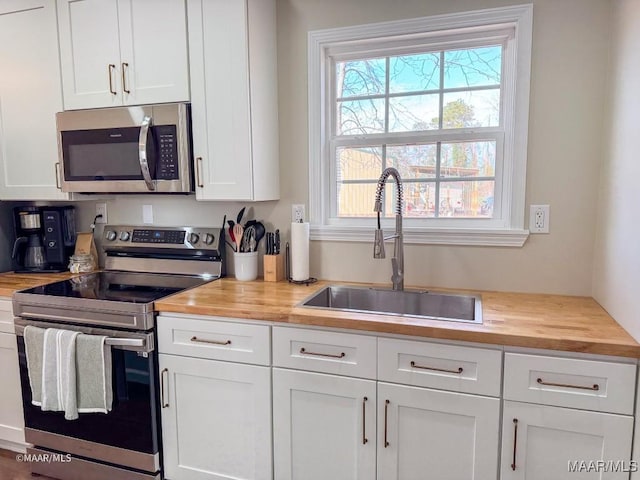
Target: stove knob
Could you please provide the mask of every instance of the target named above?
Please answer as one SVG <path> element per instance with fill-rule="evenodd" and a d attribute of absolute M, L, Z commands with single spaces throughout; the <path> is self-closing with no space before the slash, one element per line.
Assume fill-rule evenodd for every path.
<path fill-rule="evenodd" d="M 200 238 L 198 234 L 194 233 L 191 233 L 189 237 L 189 243 L 193 244 L 197 244 L 198 243 Z"/>
<path fill-rule="evenodd" d="M 207 233 L 204 238 L 204 242 L 206 245 L 210 245 L 213 243 L 215 238 L 213 234 Z"/>
<path fill-rule="evenodd" d="M 122 231 L 120 234 L 120 240 L 123 241 L 128 241 L 130 238 L 130 233 L 127 231 Z"/>
<path fill-rule="evenodd" d="M 108 232 L 107 230 L 105 237 L 108 241 L 112 241 L 116 240 L 117 236 L 117 234 L 115 231 L 111 230 L 109 230 Z"/>

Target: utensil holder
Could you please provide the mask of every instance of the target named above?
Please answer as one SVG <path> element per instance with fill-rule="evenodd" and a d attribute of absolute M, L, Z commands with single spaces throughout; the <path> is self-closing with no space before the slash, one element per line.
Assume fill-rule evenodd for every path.
<path fill-rule="evenodd" d="M 238 281 L 251 281 L 256 279 L 258 274 L 258 251 L 253 252 L 233 252 L 234 260 L 235 276 Z"/>
<path fill-rule="evenodd" d="M 275 255 L 264 255 L 264 281 L 272 282 L 276 282 L 284 280 L 285 276 L 284 259 L 284 255 L 280 254 Z"/>

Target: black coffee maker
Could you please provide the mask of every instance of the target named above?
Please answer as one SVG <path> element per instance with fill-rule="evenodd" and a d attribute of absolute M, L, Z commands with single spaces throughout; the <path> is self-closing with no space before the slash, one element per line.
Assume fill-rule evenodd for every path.
<path fill-rule="evenodd" d="M 62 272 L 67 270 L 69 257 L 73 252 L 76 238 L 74 206 L 54 207 L 38 207 L 28 206 L 14 208 L 14 222 L 16 238 L 14 244 L 12 257 L 15 271 L 25 273 Z"/>

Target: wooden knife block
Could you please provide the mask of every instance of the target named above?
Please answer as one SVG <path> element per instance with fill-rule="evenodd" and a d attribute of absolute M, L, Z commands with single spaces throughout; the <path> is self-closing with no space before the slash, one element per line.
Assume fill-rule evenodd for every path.
<path fill-rule="evenodd" d="M 264 281 L 271 282 L 276 282 L 284 280 L 285 276 L 284 265 L 284 254 L 279 254 L 277 255 L 264 255 Z"/>

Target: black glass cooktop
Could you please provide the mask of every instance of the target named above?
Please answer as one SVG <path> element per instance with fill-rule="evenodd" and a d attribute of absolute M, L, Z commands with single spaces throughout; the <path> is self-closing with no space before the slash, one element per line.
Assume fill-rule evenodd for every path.
<path fill-rule="evenodd" d="M 134 303 L 148 303 L 184 290 L 190 288 L 201 285 L 215 279 L 198 276 L 119 272 L 97 272 L 24 290 L 21 293 L 61 297 L 103 300 Z"/>

